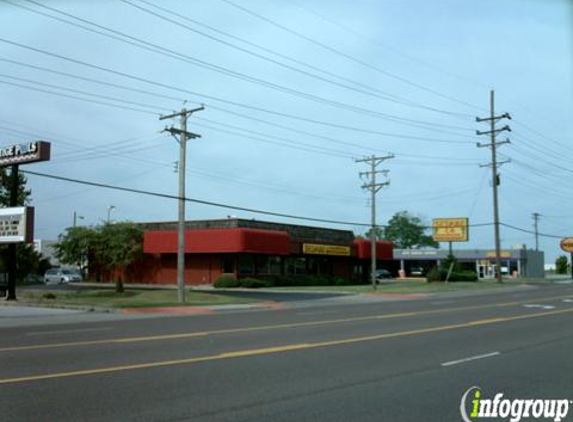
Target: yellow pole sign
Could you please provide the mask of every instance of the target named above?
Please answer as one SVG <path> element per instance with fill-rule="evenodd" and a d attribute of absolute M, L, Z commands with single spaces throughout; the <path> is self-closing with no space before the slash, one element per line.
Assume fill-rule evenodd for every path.
<path fill-rule="evenodd" d="M 561 249 L 566 252 L 573 253 L 573 237 L 568 237 L 561 240 L 560 245 Z"/>
<path fill-rule="evenodd" d="M 467 242 L 469 239 L 469 218 L 438 218 L 432 220 L 433 235 L 433 239 L 438 242 Z"/>

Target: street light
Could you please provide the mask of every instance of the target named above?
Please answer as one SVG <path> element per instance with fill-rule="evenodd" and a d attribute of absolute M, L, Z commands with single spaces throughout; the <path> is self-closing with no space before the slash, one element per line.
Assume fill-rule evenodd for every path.
<path fill-rule="evenodd" d="M 107 208 L 107 224 L 110 224 L 110 215 L 112 210 L 116 209 L 117 208 L 113 205 L 109 205 Z"/>
<path fill-rule="evenodd" d="M 73 213 L 73 227 L 76 227 L 78 218 L 79 219 L 82 220 L 84 219 L 84 216 L 77 215 L 77 213 L 75 210 Z"/>

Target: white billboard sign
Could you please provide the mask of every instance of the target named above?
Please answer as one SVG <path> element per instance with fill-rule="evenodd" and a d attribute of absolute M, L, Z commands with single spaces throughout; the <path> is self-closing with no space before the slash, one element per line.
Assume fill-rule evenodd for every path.
<path fill-rule="evenodd" d="M 33 241 L 33 225 L 34 207 L 15 207 L 13 208 L 0 208 L 0 243 L 28 243 Z"/>

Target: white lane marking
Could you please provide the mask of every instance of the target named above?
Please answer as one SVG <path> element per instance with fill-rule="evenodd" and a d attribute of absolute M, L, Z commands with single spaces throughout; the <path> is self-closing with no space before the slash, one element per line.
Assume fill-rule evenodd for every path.
<path fill-rule="evenodd" d="M 455 301 L 451 300 L 445 300 L 443 301 L 434 301 L 430 303 L 433 305 L 442 305 L 446 304 L 455 303 Z"/>
<path fill-rule="evenodd" d="M 573 300 L 571 299 L 564 299 L 563 302 L 568 303 L 573 303 Z"/>
<path fill-rule="evenodd" d="M 59 334 L 78 333 L 98 331 L 105 331 L 114 329 L 111 327 L 101 327 L 99 328 L 89 328 L 85 329 L 67 330 L 50 331 L 32 332 L 26 333 L 27 336 L 35 336 L 46 335 Z"/>
<path fill-rule="evenodd" d="M 540 308 L 546 310 L 554 309 L 556 307 L 551 305 L 533 304 L 526 304 L 522 306 L 526 308 Z"/>
<path fill-rule="evenodd" d="M 441 366 L 445 367 L 459 364 L 471 361 L 497 356 L 501 354 L 500 352 L 491 352 L 491 353 L 480 355 L 470 357 L 458 360 L 446 362 L 441 364 Z"/>

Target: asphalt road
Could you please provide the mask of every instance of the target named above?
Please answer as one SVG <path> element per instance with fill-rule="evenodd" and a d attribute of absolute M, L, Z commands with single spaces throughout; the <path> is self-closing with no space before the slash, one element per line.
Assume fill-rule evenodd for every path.
<path fill-rule="evenodd" d="M 463 297 L 297 308 L 185 317 L 145 318 L 37 326 L 32 325 L 0 329 L 0 409 L 3 421 L 419 421 L 460 421 L 460 398 L 471 386 L 479 386 L 485 399 L 500 393 L 509 398 L 573 398 L 573 358 L 573 285 L 548 285 L 533 289 Z"/>

